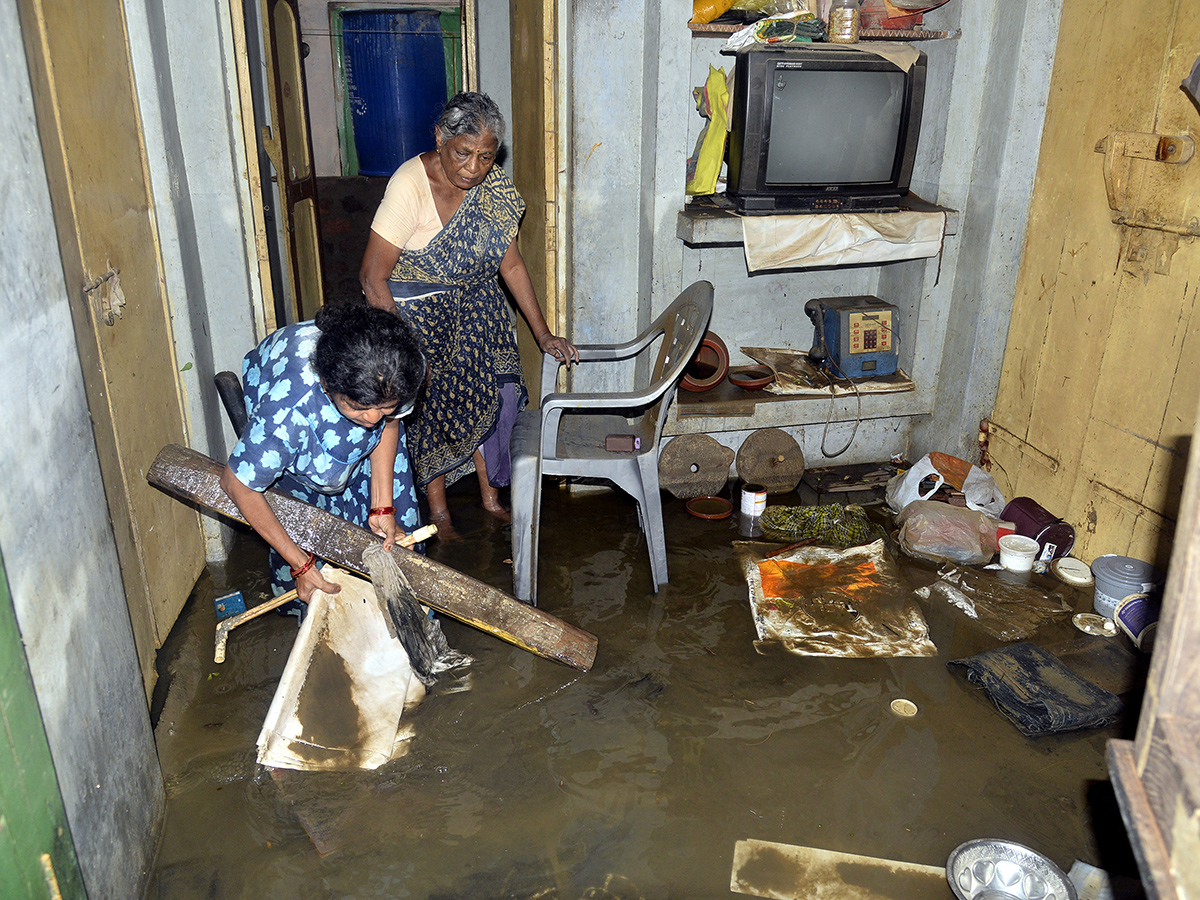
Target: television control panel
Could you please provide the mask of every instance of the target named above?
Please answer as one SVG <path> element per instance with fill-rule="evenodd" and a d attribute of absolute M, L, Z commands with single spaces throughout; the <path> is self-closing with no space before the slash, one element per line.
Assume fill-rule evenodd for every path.
<path fill-rule="evenodd" d="M 809 213 L 865 212 L 893 212 L 899 210 L 901 197 L 897 194 L 860 194 L 827 192 L 823 194 L 770 197 L 735 197 L 730 194 L 730 199 L 739 213 L 752 216 Z"/>

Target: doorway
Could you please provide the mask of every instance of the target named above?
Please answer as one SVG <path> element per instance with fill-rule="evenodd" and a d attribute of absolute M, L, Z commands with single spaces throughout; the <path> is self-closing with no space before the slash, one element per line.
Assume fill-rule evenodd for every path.
<path fill-rule="evenodd" d="M 458 7 L 393 7 L 381 9 L 341 4 L 330 6 L 331 32 L 335 66 L 335 89 L 339 107 L 338 134 L 343 176 L 390 176 L 405 160 L 434 147 L 433 127 L 446 100 L 464 88 L 462 8 Z"/>

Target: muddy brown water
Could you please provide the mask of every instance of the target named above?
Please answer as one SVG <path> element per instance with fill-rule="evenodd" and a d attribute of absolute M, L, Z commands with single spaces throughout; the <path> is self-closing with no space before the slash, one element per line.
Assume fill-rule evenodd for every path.
<path fill-rule="evenodd" d="M 408 754 L 371 773 L 313 774 L 264 770 L 255 763 L 255 742 L 295 636 L 297 620 L 268 614 L 232 632 L 225 664 L 213 663 L 214 597 L 239 589 L 251 605 L 265 597 L 265 548 L 255 536 L 239 536 L 229 563 L 207 568 L 161 656 L 162 681 L 155 705 L 157 742 L 167 791 L 166 817 L 149 898 L 555 898 L 727 898 L 735 843 L 747 837 L 940 867 L 957 844 L 979 836 L 1015 840 L 1043 852 L 1066 870 L 1076 858 L 1120 874 L 1137 875 L 1106 776 L 1105 741 L 1132 733 L 1140 679 L 1139 659 L 1117 639 L 1082 636 L 1064 614 L 1032 638 L 1058 653 L 1083 675 L 1124 695 L 1132 712 L 1110 729 L 1026 739 L 948 661 L 1000 645 L 952 610 L 922 601 L 937 657 L 855 660 L 800 657 L 755 647 L 747 590 L 733 554 L 739 517 L 709 522 L 688 516 L 682 502 L 663 495 L 671 583 L 655 594 L 634 506 L 619 494 L 546 491 L 539 596 L 542 608 L 599 636 L 596 664 L 587 674 L 538 658 L 453 620 L 442 620 L 450 645 L 474 657 L 473 666 L 443 679 L 405 720 L 416 730 Z M 477 510 L 470 491 L 451 492 L 460 542 L 430 545 L 429 555 L 483 581 L 510 591 L 509 528 Z M 906 591 L 933 581 L 934 566 L 901 558 Z M 1057 586 L 1078 611 L 1090 609 L 1090 593 Z M 889 709 L 898 697 L 916 704 L 917 714 L 902 718 Z"/>

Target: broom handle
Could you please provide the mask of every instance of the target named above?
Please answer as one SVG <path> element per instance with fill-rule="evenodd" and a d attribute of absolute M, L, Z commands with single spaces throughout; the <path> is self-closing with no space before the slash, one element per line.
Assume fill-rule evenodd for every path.
<path fill-rule="evenodd" d="M 414 531 L 405 537 L 398 540 L 397 545 L 407 548 L 426 540 L 437 534 L 439 528 L 434 524 L 429 524 Z"/>

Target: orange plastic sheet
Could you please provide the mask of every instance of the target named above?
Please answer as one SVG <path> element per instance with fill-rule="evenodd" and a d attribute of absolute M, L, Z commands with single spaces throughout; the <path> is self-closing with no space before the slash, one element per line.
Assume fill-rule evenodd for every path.
<path fill-rule="evenodd" d="M 776 557 L 766 558 L 778 549 L 776 545 L 738 541 L 734 545 L 750 590 L 750 603 L 758 637 L 757 645 L 773 642 L 798 655 L 856 658 L 937 655 L 926 622 L 911 593 L 900 584 L 894 564 L 881 541 L 842 550 L 817 547 L 801 547 Z"/>

